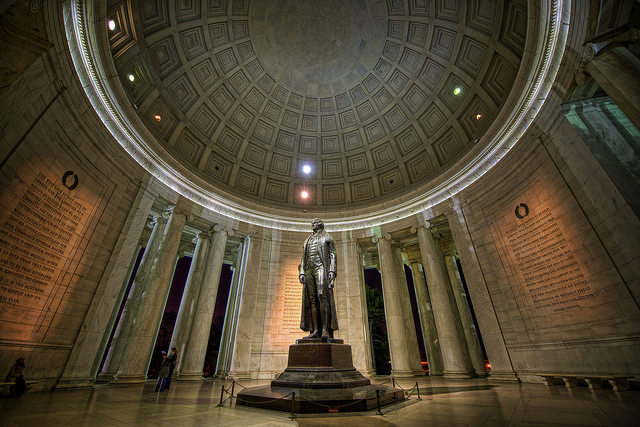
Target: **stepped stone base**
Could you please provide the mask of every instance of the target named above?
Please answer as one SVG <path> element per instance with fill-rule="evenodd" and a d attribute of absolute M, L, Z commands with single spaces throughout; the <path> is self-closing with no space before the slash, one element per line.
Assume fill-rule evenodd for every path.
<path fill-rule="evenodd" d="M 351 347 L 344 344 L 342 340 L 328 339 L 302 339 L 296 341 L 296 345 L 291 345 L 289 351 L 288 367 L 268 386 L 245 389 L 237 394 L 237 404 L 298 413 L 366 411 L 378 407 L 378 398 L 381 406 L 402 401 L 404 397 L 403 391 L 395 388 L 371 385 L 369 380 L 356 370 L 352 363 Z M 293 393 L 295 393 L 295 399 L 292 403 Z"/>
<path fill-rule="evenodd" d="M 404 398 L 404 392 L 398 389 L 381 386 L 369 385 L 367 386 L 344 389 L 302 389 L 267 386 L 250 388 L 238 393 L 236 403 L 242 405 L 287 412 L 292 412 L 292 392 L 295 392 L 295 400 L 293 404 L 293 412 L 298 413 L 358 412 L 373 410 L 377 408 L 377 389 L 379 392 L 381 406 L 402 402 Z"/>

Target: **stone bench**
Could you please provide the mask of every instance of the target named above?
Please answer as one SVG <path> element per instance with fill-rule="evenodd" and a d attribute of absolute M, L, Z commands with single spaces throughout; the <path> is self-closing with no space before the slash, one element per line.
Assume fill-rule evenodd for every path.
<path fill-rule="evenodd" d="M 605 381 L 609 383 L 614 391 L 620 391 L 629 390 L 629 377 L 623 377 L 611 375 L 586 375 L 576 374 L 572 375 L 560 374 L 536 374 L 541 377 L 547 386 L 556 385 L 564 385 L 568 388 L 581 386 L 580 382 L 583 381 L 590 390 L 602 388 Z"/>
<path fill-rule="evenodd" d="M 0 394 L 5 395 L 5 394 L 9 394 L 11 386 L 15 385 L 15 382 L 11 382 L 4 381 L 0 382 Z M 31 385 L 38 383 L 38 381 L 26 381 L 25 383 L 28 391 Z"/>

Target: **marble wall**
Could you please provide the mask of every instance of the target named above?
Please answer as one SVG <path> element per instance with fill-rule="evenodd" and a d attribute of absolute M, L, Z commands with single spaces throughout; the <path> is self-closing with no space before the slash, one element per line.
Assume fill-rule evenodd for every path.
<path fill-rule="evenodd" d="M 243 302 L 241 306 L 238 337 L 243 337 L 236 345 L 244 351 L 250 348 L 251 359 L 247 368 L 245 357 L 235 350 L 233 358 L 239 358 L 232 369 L 238 375 L 269 380 L 286 368 L 289 346 L 309 333 L 300 330 L 302 287 L 298 279 L 298 270 L 304 241 L 310 232 L 309 226 L 309 233 L 287 232 L 265 229 L 257 230 L 250 235 L 251 243 L 249 269 L 246 274 L 244 286 L 248 293 L 243 292 Z M 366 373 L 370 371 L 370 354 L 365 333 L 365 316 L 364 286 L 358 266 L 357 242 L 345 233 L 333 234 L 338 254 L 338 269 L 334 291 L 339 327 L 334 336 L 351 345 L 355 365 Z"/>
<path fill-rule="evenodd" d="M 514 149 L 482 179 L 451 198 L 412 217 L 368 229 L 333 234 L 339 255 L 335 294 L 340 328 L 335 335 L 352 345 L 355 366 L 366 374 L 372 373 L 359 247 L 365 240 L 406 229 L 444 215 L 450 225 L 494 378 L 538 381 L 541 373 L 583 373 L 640 376 L 640 262 L 639 258 L 640 222 L 635 211 L 576 131 L 557 108 L 573 79 L 578 54 L 569 48 L 567 70 L 562 70 L 544 109 Z M 27 377 L 38 381 L 35 390 L 91 385 L 105 350 L 139 238 L 154 200 L 159 197 L 174 202 L 179 196 L 143 171 L 109 135 L 87 101 L 65 48 L 64 32 L 53 32 L 48 47 L 3 88 L 0 97 L 0 266 L 0 372 L 7 370 L 19 355 L 27 358 Z M 212 213 L 199 210 L 198 217 L 206 222 L 234 222 L 234 229 L 250 237 L 231 373 L 237 376 L 270 379 L 285 368 L 289 345 L 306 334 L 298 329 L 301 285 L 297 281 L 297 268 L 307 232 L 283 232 L 214 217 Z M 581 46 L 585 34 L 571 34 L 571 46 Z M 51 27 L 61 26 L 62 16 L 52 14 Z"/>
<path fill-rule="evenodd" d="M 509 155 L 511 159 L 490 172 L 491 187 L 475 188 L 456 199 L 448 216 L 461 251 L 460 259 L 467 277 L 473 277 L 467 272 L 481 272 L 483 280 L 471 280 L 470 293 L 492 367 L 508 371 L 510 367 L 522 381 L 539 381 L 539 373 L 638 375 L 638 332 L 640 313 L 634 291 L 638 275 L 629 266 L 637 264 L 635 252 L 638 219 L 610 180 L 601 176 L 595 187 L 583 179 L 601 172 L 592 154 L 566 120 L 560 120 L 553 134 L 528 139 Z M 632 234 L 628 239 L 620 239 L 621 226 Z M 604 188 L 612 198 L 603 201 Z M 627 251 L 627 259 L 613 255 Z M 601 211 L 608 211 L 609 218 L 602 218 Z M 624 227 L 616 218 L 625 218 Z M 569 150 L 571 168 L 566 161 Z"/>
<path fill-rule="evenodd" d="M 105 328 L 112 323 L 113 308 L 121 296 L 123 284 L 150 206 L 154 198 L 166 189 L 154 190 L 153 178 L 129 173 L 136 170 L 132 160 L 109 150 L 101 137 L 91 132 L 91 114 L 81 117 L 68 107 L 70 93 L 54 80 L 47 57 L 36 61 L 16 80 L 0 102 L 0 109 L 5 112 L 0 120 L 2 162 L 0 190 L 0 240 L 2 263 L 0 298 L 3 308 L 0 317 L 0 368 L 7 369 L 18 356 L 26 357 L 29 377 L 39 379 L 38 387 L 46 388 L 67 383 L 88 383 L 94 366 L 95 356 L 104 346 L 103 337 Z"/>

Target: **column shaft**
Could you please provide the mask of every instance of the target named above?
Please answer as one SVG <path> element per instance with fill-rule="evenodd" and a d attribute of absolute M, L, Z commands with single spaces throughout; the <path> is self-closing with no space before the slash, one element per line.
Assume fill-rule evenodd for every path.
<path fill-rule="evenodd" d="M 464 332 L 471 363 L 477 375 L 481 377 L 488 376 L 480 342 L 471 313 L 467 297 L 458 268 L 455 256 L 447 255 L 445 260 L 461 322 Z"/>
<path fill-rule="evenodd" d="M 411 266 L 415 292 L 422 329 L 423 338 L 426 348 L 429 367 L 429 376 L 443 376 L 443 363 L 434 318 L 423 272 L 421 264 L 413 262 Z"/>
<path fill-rule="evenodd" d="M 417 228 L 420 249 L 428 282 L 428 290 L 438 333 L 443 361 L 445 378 L 470 378 L 468 366 L 468 357 L 466 345 L 456 323 L 456 312 L 452 309 L 455 302 L 451 300 L 447 288 L 448 284 L 445 280 L 445 274 L 439 252 L 436 247 L 436 243 L 430 231 L 424 227 Z"/>
<path fill-rule="evenodd" d="M 156 193 L 147 183 L 131 184 L 130 189 L 138 188 L 134 198 L 125 203 L 129 212 L 124 219 L 117 216 L 111 217 L 109 229 L 118 234 L 107 260 L 101 277 L 96 286 L 75 339 L 73 346 L 64 364 L 61 375 L 54 386 L 55 390 L 69 388 L 92 387 L 115 328 L 121 305 L 124 301 L 126 291 L 141 247 L 140 236 L 148 218 Z"/>
<path fill-rule="evenodd" d="M 510 360 L 509 354 L 493 304 L 475 248 L 465 217 L 463 208 L 458 204 L 454 213 L 448 217 L 454 242 L 458 252 L 465 276 L 470 298 L 473 304 L 476 319 L 482 335 L 483 341 L 491 367 L 489 379 L 495 379 L 511 381 L 518 381 Z"/>
<path fill-rule="evenodd" d="M 178 377 L 179 380 L 188 380 L 197 381 L 203 379 L 203 369 L 218 289 L 224 253 L 227 237 L 227 230 L 219 229 L 214 232 L 206 264 L 207 268 L 198 300 L 187 345 L 182 360 L 181 371 Z"/>
<path fill-rule="evenodd" d="M 402 308 L 406 340 L 407 352 L 411 369 L 415 376 L 425 375 L 421 365 L 420 349 L 418 343 L 415 323 L 408 290 L 408 285 L 404 268 L 405 266 L 401 250 L 397 247 L 392 247 L 392 251 L 398 286 L 398 292 Z"/>
<path fill-rule="evenodd" d="M 147 225 L 153 229 L 141 260 L 122 312 L 104 364 L 102 371 L 98 376 L 97 382 L 110 382 L 118 371 L 121 365 L 122 358 L 131 332 L 132 325 L 140 303 L 141 297 L 147 285 L 150 271 L 157 253 L 167 222 L 165 218 L 161 217 L 157 217 Z"/>
<path fill-rule="evenodd" d="M 151 353 L 157 337 L 158 326 L 161 321 L 174 267 L 183 229 L 186 222 L 187 213 L 177 207 L 172 209 L 159 246 L 157 255 L 149 272 L 148 284 L 141 295 L 140 300 L 123 355 L 119 370 L 115 377 L 113 382 L 124 383 L 139 383 L 145 380 Z"/>
<path fill-rule="evenodd" d="M 216 367 L 215 378 L 227 378 L 229 375 L 234 348 L 240 303 L 242 292 L 242 281 L 244 249 L 242 243 L 238 249 L 237 258 L 234 267 L 233 275 L 225 313 L 225 317 Z"/>
<path fill-rule="evenodd" d="M 347 330 L 348 336 L 348 342 L 351 346 L 354 367 L 365 376 L 369 377 L 375 374 L 372 363 L 372 356 L 364 279 L 364 274 L 358 242 L 349 232 L 343 232 L 340 248 L 344 262 L 339 264 L 342 274 L 345 289 L 347 314 L 346 321 L 342 328 Z"/>
<path fill-rule="evenodd" d="M 206 267 L 206 260 L 211 240 L 211 236 L 204 233 L 198 233 L 194 239 L 196 244 L 190 269 L 188 274 L 170 344 L 169 348 L 176 347 L 178 351 L 178 357 L 175 370 L 176 375 L 180 373 L 180 368 L 187 342 L 190 333 L 196 306 Z"/>
<path fill-rule="evenodd" d="M 242 290 L 242 296 L 238 316 L 238 322 L 234 347 L 234 356 L 231 362 L 231 368 L 230 375 L 237 379 L 241 378 L 252 379 L 250 368 L 253 334 L 255 318 L 255 313 L 259 279 L 259 274 L 262 256 L 262 239 L 246 237 L 243 244 L 243 249 L 245 253 L 242 270 L 239 280 L 243 281 Z"/>
<path fill-rule="evenodd" d="M 407 350 L 407 341 L 404 318 L 402 308 L 401 297 L 400 297 L 390 240 L 383 238 L 377 239 L 380 263 L 385 313 L 392 369 L 391 374 L 397 377 L 414 377 L 409 358 L 409 354 Z"/>
<path fill-rule="evenodd" d="M 640 74 L 640 59 L 635 54 L 625 47 L 617 47 L 607 48 L 600 52 L 586 64 L 586 72 L 590 74 L 620 108 L 631 122 L 640 130 L 640 82 L 638 78 Z"/>

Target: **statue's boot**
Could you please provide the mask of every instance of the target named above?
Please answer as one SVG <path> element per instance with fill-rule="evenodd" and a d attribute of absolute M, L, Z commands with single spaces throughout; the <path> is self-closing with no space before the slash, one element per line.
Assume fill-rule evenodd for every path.
<path fill-rule="evenodd" d="M 323 301 L 321 304 L 321 308 L 322 324 L 323 328 L 322 329 L 322 338 L 332 338 L 332 334 L 329 329 L 328 327 L 329 323 L 329 305 L 327 302 Z"/>
<path fill-rule="evenodd" d="M 320 338 L 320 328 L 318 324 L 318 317 L 317 310 L 315 306 L 312 306 L 311 311 L 313 327 L 313 329 L 312 333 L 308 336 L 305 338 Z"/>

